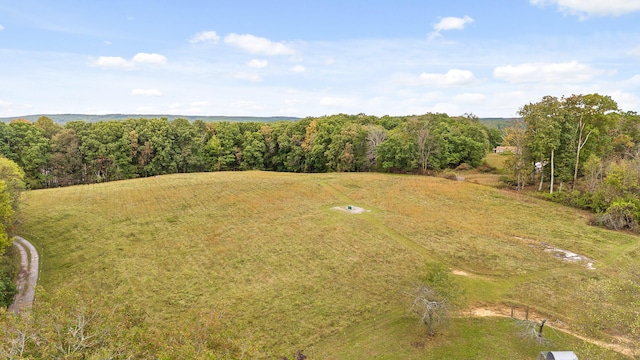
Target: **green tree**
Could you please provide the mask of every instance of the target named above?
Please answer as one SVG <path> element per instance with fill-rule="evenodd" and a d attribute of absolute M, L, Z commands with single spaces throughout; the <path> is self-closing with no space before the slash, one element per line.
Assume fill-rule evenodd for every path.
<path fill-rule="evenodd" d="M 434 126 L 436 121 L 434 117 L 438 115 L 426 114 L 428 115 L 417 117 L 412 117 L 406 125 L 407 127 L 407 131 L 413 136 L 416 145 L 419 170 L 426 171 L 430 164 L 431 156 L 441 149 L 440 140 Z M 433 168 L 437 168 L 437 166 L 432 166 Z"/>
<path fill-rule="evenodd" d="M 466 163 L 474 167 L 481 165 L 489 147 L 488 137 L 484 127 L 476 117 L 462 117 L 450 118 L 442 113 L 437 130 L 441 139 L 441 149 L 439 152 L 439 157 L 440 167 L 456 167 L 462 163 Z"/>
<path fill-rule="evenodd" d="M 254 132 L 247 131 L 243 133 L 242 154 L 240 168 L 242 170 L 260 170 L 264 169 L 264 156 L 266 147 L 262 133 L 258 131 Z"/>
<path fill-rule="evenodd" d="M 457 284 L 453 282 L 449 275 L 448 269 L 443 264 L 429 264 L 427 268 L 427 272 L 425 277 L 419 284 L 415 286 L 411 294 L 413 301 L 410 307 L 412 312 L 419 317 L 421 321 L 427 328 L 428 336 L 435 336 L 438 328 L 448 322 L 450 311 L 454 309 L 460 303 L 462 293 Z"/>
<path fill-rule="evenodd" d="M 305 151 L 303 147 L 305 143 L 305 130 L 312 121 L 309 119 L 305 119 L 295 122 L 282 122 L 271 125 L 272 134 L 271 136 L 274 140 L 274 151 L 271 157 L 271 168 L 277 171 L 296 172 L 300 172 L 304 171 L 305 155 Z"/>
<path fill-rule="evenodd" d="M 128 131 L 122 122 L 114 121 L 108 121 L 92 124 L 88 133 L 81 144 L 80 149 L 86 160 L 88 165 L 92 170 L 91 178 L 96 181 L 108 181 L 124 179 L 135 177 L 136 175 L 134 162 L 131 155 L 132 151 Z"/>
<path fill-rule="evenodd" d="M 0 258 L 4 255 L 7 248 L 11 243 L 9 232 L 14 224 L 17 212 L 19 207 L 20 197 L 25 188 L 24 177 L 24 172 L 16 163 L 6 158 L 0 156 Z M 15 288 L 12 284 L 12 279 L 4 278 L 3 271 L 0 271 L 0 307 L 7 303 L 8 297 L 13 295 Z"/>
<path fill-rule="evenodd" d="M 54 135 L 55 135 L 62 130 L 62 127 L 54 122 L 48 117 L 44 116 L 40 116 L 34 124 L 34 125 L 42 130 L 44 135 L 47 139 L 52 139 Z"/>
<path fill-rule="evenodd" d="M 526 126 L 526 131 L 528 154 L 532 156 L 534 161 L 540 163 L 540 183 L 538 191 L 542 189 L 544 178 L 544 169 L 547 163 L 550 165 L 550 193 L 553 193 L 554 188 L 555 166 L 555 151 L 560 147 L 560 134 L 562 130 L 560 120 L 560 109 L 561 103 L 557 98 L 550 96 L 544 96 L 541 101 L 523 106 L 518 113 L 522 118 Z"/>
<path fill-rule="evenodd" d="M 378 146 L 386 140 L 388 136 L 387 130 L 383 126 L 370 124 L 366 126 L 367 137 L 366 135 L 367 147 L 367 169 L 375 169 L 377 166 L 377 155 L 376 151 Z"/>
<path fill-rule="evenodd" d="M 355 123 L 348 123 L 338 132 L 334 132 L 330 143 L 325 153 L 327 160 L 327 166 L 329 170 L 341 172 L 357 171 L 363 169 L 366 163 L 365 156 L 366 145 L 365 140 L 366 133 L 362 127 Z"/>
<path fill-rule="evenodd" d="M 11 242 L 9 238 L 8 231 L 14 220 L 15 211 L 13 210 L 12 206 L 10 193 L 5 181 L 0 179 L 0 256 L 4 255 L 7 247 L 11 245 Z"/>
<path fill-rule="evenodd" d="M 401 128 L 396 128 L 389 132 L 389 137 L 376 148 L 377 162 L 381 170 L 386 172 L 395 171 L 415 171 L 418 167 L 417 152 L 416 143 L 412 139 L 408 133 Z"/>
<path fill-rule="evenodd" d="M 301 146 L 304 151 L 305 159 L 304 172 L 325 172 L 326 170 L 327 160 L 325 156 L 326 147 L 330 142 L 331 136 L 328 130 L 330 124 L 326 124 L 326 119 L 313 119 L 306 128 L 304 140 Z"/>
<path fill-rule="evenodd" d="M 80 140 L 74 129 L 65 129 L 55 134 L 51 140 L 51 144 L 52 154 L 49 161 L 49 165 L 55 184 L 64 186 L 81 183 L 85 181 L 84 165 L 82 159 L 82 155 L 80 151 Z"/>
<path fill-rule="evenodd" d="M 26 121 L 14 121 L 8 125 L 12 130 L 13 138 L 9 140 L 10 155 L 14 157 L 6 156 L 10 159 L 16 162 L 24 171 L 26 176 L 25 180 L 28 186 L 33 188 L 37 188 L 45 186 L 49 176 L 46 166 L 50 155 L 49 141 L 44 135 L 43 130 Z"/>
<path fill-rule="evenodd" d="M 509 127 L 505 131 L 504 143 L 515 148 L 515 151 L 512 157 L 505 162 L 506 167 L 510 169 L 516 182 L 516 190 L 521 191 L 526 184 L 531 167 L 529 167 L 527 143 L 527 132 L 526 123 L 521 119 L 514 119 Z"/>
<path fill-rule="evenodd" d="M 25 175 L 24 171 L 14 162 L 4 157 L 0 156 L 0 180 L 4 181 L 9 195 L 11 206 L 14 211 L 18 210 L 21 195 L 26 186 L 24 181 Z"/>
<path fill-rule="evenodd" d="M 173 145 L 174 157 L 178 172 L 202 171 L 204 164 L 202 154 L 204 146 L 203 140 L 204 128 L 195 124 L 191 124 L 188 120 L 181 118 L 171 121 L 171 126 L 173 130 L 174 138 Z"/>
<path fill-rule="evenodd" d="M 609 116 L 611 112 L 619 110 L 617 104 L 610 96 L 604 96 L 597 94 L 588 94 L 586 95 L 573 95 L 563 99 L 564 105 L 564 112 L 567 120 L 574 125 L 575 131 L 575 135 L 574 144 L 576 152 L 575 157 L 575 163 L 572 188 L 575 188 L 578 177 L 581 153 L 591 136 L 592 137 L 605 136 L 612 124 L 613 117 Z"/>
<path fill-rule="evenodd" d="M 139 149 L 136 153 L 138 159 L 137 164 L 144 163 L 143 172 L 145 176 L 149 176 L 172 173 L 178 172 L 178 166 L 176 161 L 175 136 L 174 128 L 166 118 L 154 118 L 152 119 L 143 119 L 137 123 L 136 132 L 138 136 L 138 143 Z M 132 143 L 133 138 L 128 142 Z M 135 133 L 130 135 L 135 137 Z M 186 162 L 186 159 L 180 159 Z"/>
<path fill-rule="evenodd" d="M 238 168 L 241 157 L 241 146 L 243 139 L 238 124 L 234 123 L 223 122 L 217 124 L 213 130 L 213 134 L 207 144 L 205 149 L 208 159 L 208 168 L 214 171 L 235 170 Z"/>

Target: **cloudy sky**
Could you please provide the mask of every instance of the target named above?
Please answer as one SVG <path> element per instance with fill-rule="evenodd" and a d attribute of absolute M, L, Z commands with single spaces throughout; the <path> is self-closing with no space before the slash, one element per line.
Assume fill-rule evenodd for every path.
<path fill-rule="evenodd" d="M 542 96 L 598 93 L 612 96 L 623 110 L 640 112 L 640 0 L 387 0 L 266 0 L 203 1 L 97 0 L 88 1 L 0 0 L 0 117 L 66 113 L 107 114 L 111 113 L 254 116 L 316 116 L 338 113 L 384 115 L 402 115 L 443 112 L 453 116 L 471 112 L 481 117 L 513 117 L 523 104 L 538 101 Z"/>

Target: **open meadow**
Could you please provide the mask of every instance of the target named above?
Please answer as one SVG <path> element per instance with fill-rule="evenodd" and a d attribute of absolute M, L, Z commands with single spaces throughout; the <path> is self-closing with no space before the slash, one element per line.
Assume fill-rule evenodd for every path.
<path fill-rule="evenodd" d="M 431 177 L 362 173 L 296 174 L 252 171 L 180 174 L 27 192 L 22 214 L 21 235 L 33 242 L 41 253 L 40 295 L 55 303 L 57 293 L 69 294 L 128 322 L 122 334 L 132 343 L 130 351 L 151 357 L 184 358 L 206 354 L 206 350 L 253 358 L 282 358 L 302 349 L 310 359 L 428 359 L 455 358 L 534 359 L 540 350 L 551 349 L 600 352 L 604 359 L 625 358 L 614 352 L 599 350 L 564 332 L 550 330 L 551 345 L 546 347 L 520 339 L 509 318 L 473 317 L 471 309 L 517 306 L 549 318 L 551 326 L 562 327 L 586 336 L 583 317 L 593 307 L 583 289 L 592 279 L 610 279 L 629 272 L 640 253 L 639 237 L 589 226 L 590 214 L 523 195 L 471 183 Z M 458 300 L 460 310 L 434 338 L 426 337 L 426 329 L 407 310 L 412 300 L 409 292 L 425 275 L 427 264 L 443 263 L 464 293 Z M 355 205 L 371 211 L 359 214 L 336 211 L 331 207 Z M 582 260 L 566 262 L 561 249 L 583 256 Z"/>

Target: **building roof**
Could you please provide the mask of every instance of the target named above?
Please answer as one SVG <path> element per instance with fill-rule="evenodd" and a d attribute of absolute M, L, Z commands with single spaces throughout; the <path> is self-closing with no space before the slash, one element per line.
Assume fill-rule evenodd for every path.
<path fill-rule="evenodd" d="M 576 354 L 572 351 L 550 351 L 546 352 L 541 352 L 538 357 L 538 360 L 578 360 L 578 358 Z"/>

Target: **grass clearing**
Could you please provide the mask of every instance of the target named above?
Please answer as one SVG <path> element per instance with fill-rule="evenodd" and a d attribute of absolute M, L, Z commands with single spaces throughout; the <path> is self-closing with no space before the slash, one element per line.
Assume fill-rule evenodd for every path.
<path fill-rule="evenodd" d="M 421 349 L 406 339 L 424 339 L 414 321 L 404 314 L 412 284 L 424 275 L 425 262 L 439 261 L 470 276 L 455 276 L 464 289 L 466 304 L 510 302 L 535 306 L 541 311 L 569 318 L 565 303 L 571 299 L 576 283 L 593 276 L 605 277 L 631 260 L 638 237 L 587 226 L 585 213 L 536 199 L 473 184 L 429 177 L 376 174 L 296 174 L 257 172 L 224 173 L 183 174 L 28 192 L 24 209 L 23 236 L 36 244 L 41 252 L 41 276 L 38 284 L 48 291 L 63 290 L 142 312 L 144 327 L 157 340 L 151 345 L 163 349 L 164 339 L 181 338 L 196 319 L 213 314 L 224 314 L 223 327 L 230 337 L 250 344 L 253 357 L 280 357 L 301 349 L 316 349 L 321 358 L 357 358 L 357 343 L 372 349 L 371 358 L 436 358 L 426 354 L 445 354 L 462 345 L 460 358 L 488 358 L 488 352 L 468 357 L 470 349 L 496 344 L 493 349 L 504 348 L 505 353 L 521 359 L 535 350 L 510 340 L 495 341 L 511 332 L 499 319 L 455 319 L 448 333 Z M 518 239 L 530 239 L 583 254 L 595 260 L 596 271 L 560 260 Z M 354 216 L 329 209 L 350 204 L 372 211 Z M 373 323 L 383 336 L 368 330 Z"/>

